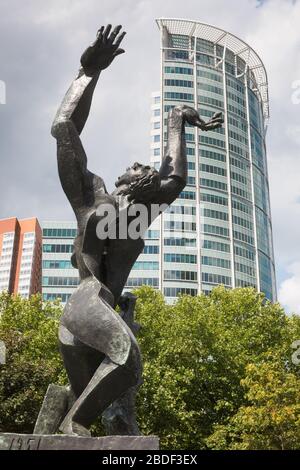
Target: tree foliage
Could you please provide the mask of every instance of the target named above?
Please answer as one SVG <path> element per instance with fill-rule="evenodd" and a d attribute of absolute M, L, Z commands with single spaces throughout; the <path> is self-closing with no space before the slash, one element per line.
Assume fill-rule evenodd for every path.
<path fill-rule="evenodd" d="M 300 447 L 299 430 L 299 407 L 300 399 L 299 376 L 300 368 L 291 364 L 291 343 L 300 337 L 300 317 L 287 317 L 279 304 L 271 304 L 260 294 L 249 288 L 229 290 L 220 287 L 215 289 L 209 297 L 205 296 L 194 297 L 182 296 L 173 307 L 165 305 L 161 295 L 146 288 L 138 289 L 137 319 L 143 326 L 139 340 L 143 351 L 144 367 L 144 382 L 139 394 L 138 401 L 140 424 L 146 434 L 154 433 L 160 436 L 162 445 L 166 448 L 192 449 L 255 448 L 281 448 L 280 439 L 284 441 L 285 448 Z M 265 420 L 269 419 L 269 412 L 273 402 L 269 402 L 265 385 L 269 383 L 269 394 L 273 390 L 273 399 L 277 404 L 273 411 L 274 420 L 286 419 L 284 426 L 288 429 L 278 440 L 275 436 L 281 425 L 271 427 L 266 423 L 256 420 L 255 413 L 261 412 Z M 260 387 L 260 392 L 254 400 L 255 387 Z M 286 395 L 287 406 L 281 397 Z M 275 375 L 266 373 L 272 370 Z M 230 433 L 234 425 L 234 434 Z M 266 436 L 262 442 L 261 435 Z"/>
<path fill-rule="evenodd" d="M 138 339 L 142 350 L 144 365 L 144 381 L 137 398 L 138 419 L 142 433 L 159 435 L 162 449 L 294 449 L 300 447 L 300 366 L 293 365 L 291 344 L 300 337 L 300 317 L 287 317 L 279 304 L 271 304 L 260 294 L 249 288 L 230 290 L 218 286 L 210 296 L 183 296 L 173 305 L 167 305 L 160 293 L 144 286 L 136 291 L 138 298 L 135 318 L 142 326 Z M 7 365 L 1 366 L 0 385 L 0 431 L 31 432 L 45 391 L 49 382 L 62 383 L 66 380 L 57 346 L 57 327 L 61 309 L 58 304 L 42 303 L 40 297 L 34 295 L 29 301 L 3 293 L 0 297 L 0 340 L 5 342 L 7 349 Z"/>
<path fill-rule="evenodd" d="M 6 347 L 6 365 L 0 365 L 0 432 L 12 432 L 31 433 L 41 405 L 45 392 L 49 383 L 62 383 L 65 379 L 62 363 L 58 350 L 57 337 L 58 322 L 61 310 L 58 304 L 48 303 L 43 304 L 39 295 L 32 296 L 29 300 L 23 299 L 19 296 L 14 297 L 2 292 L 0 296 L 0 340 L 4 342 Z"/>
<path fill-rule="evenodd" d="M 299 449 L 300 445 L 300 376 L 286 369 L 282 361 L 268 361 L 257 365 L 251 364 L 246 367 L 246 377 L 240 382 L 246 392 L 245 397 L 248 403 L 240 407 L 235 415 L 228 420 L 227 424 L 215 426 L 215 432 L 207 439 L 207 443 L 213 448 L 219 449 L 244 450 L 262 450 L 267 449 L 274 450 Z"/>

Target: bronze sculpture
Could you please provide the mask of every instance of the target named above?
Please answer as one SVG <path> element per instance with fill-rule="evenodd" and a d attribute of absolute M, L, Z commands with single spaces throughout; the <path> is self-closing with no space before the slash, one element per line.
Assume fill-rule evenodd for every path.
<path fill-rule="evenodd" d="M 125 34 L 118 25 L 112 32 L 110 25 L 99 29 L 96 40 L 82 55 L 80 71 L 64 98 L 53 123 L 52 134 L 57 140 L 58 167 L 61 184 L 74 211 L 78 224 L 78 234 L 74 244 L 73 265 L 79 270 L 80 284 L 67 303 L 61 321 L 59 336 L 61 351 L 75 400 L 59 428 L 64 434 L 89 435 L 88 429 L 93 422 L 112 403 L 141 382 L 141 357 L 137 342 L 131 330 L 120 316 L 115 311 L 128 276 L 133 265 L 144 246 L 143 238 L 133 239 L 99 239 L 96 230 L 100 218 L 96 210 L 102 205 L 110 205 L 116 209 L 116 214 L 138 204 L 142 204 L 149 209 L 152 204 L 171 204 L 185 187 L 187 178 L 187 163 L 185 147 L 185 122 L 205 130 L 219 128 L 223 121 L 219 112 L 206 124 L 194 109 L 187 106 L 177 106 L 170 111 L 168 119 L 168 145 L 160 170 L 136 163 L 121 176 L 116 183 L 116 190 L 108 195 L 103 179 L 87 170 L 87 158 L 80 139 L 80 135 L 89 114 L 93 93 L 102 70 L 106 69 L 116 57 L 125 51 L 119 47 Z M 149 216 L 148 227 L 153 220 Z"/>

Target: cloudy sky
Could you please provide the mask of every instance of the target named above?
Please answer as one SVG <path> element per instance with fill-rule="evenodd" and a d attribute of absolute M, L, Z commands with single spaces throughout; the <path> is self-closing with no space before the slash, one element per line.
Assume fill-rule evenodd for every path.
<path fill-rule="evenodd" d="M 0 79 L 6 85 L 6 104 L 0 104 L 0 218 L 14 216 L 21 218 L 37 216 L 42 220 L 72 220 L 73 216 L 59 183 L 56 166 L 55 142 L 50 135 L 50 126 L 58 104 L 77 70 L 81 53 L 93 39 L 96 31 L 103 23 L 122 24 L 128 33 L 123 43 L 126 50 L 101 77 L 89 122 L 82 136 L 89 160 L 89 168 L 103 177 L 109 189 L 122 169 L 135 160 L 147 162 L 149 158 L 150 106 L 150 94 L 159 88 L 159 36 L 155 18 L 170 17 L 193 19 L 213 24 L 231 32 L 245 40 L 259 53 L 268 71 L 271 115 L 267 139 L 272 214 L 279 300 L 291 311 L 300 312 L 300 54 L 300 2 L 295 0 L 124 0 L 0 0 Z M 0 102 L 4 102 L 3 85 L 0 81 Z"/>

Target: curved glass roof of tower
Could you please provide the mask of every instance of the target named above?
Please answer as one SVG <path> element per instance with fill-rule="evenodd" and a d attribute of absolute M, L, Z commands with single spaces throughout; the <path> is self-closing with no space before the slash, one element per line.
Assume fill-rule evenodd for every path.
<path fill-rule="evenodd" d="M 145 250 L 136 263 L 128 281 L 128 287 L 147 284 L 160 288 L 168 300 L 174 299 L 181 293 L 196 295 L 201 292 L 209 293 L 214 286 L 222 284 L 229 288 L 251 286 L 265 293 L 268 299 L 276 301 L 276 289 L 265 138 L 269 113 L 267 75 L 262 61 L 251 47 L 235 36 L 219 28 L 194 21 L 175 19 L 158 19 L 157 23 L 161 34 L 161 90 L 153 94 L 151 144 L 151 162 L 154 167 L 159 168 L 166 142 L 167 118 L 169 109 L 182 103 L 197 109 L 203 119 L 208 120 L 215 112 L 222 111 L 225 120 L 223 127 L 214 131 L 204 132 L 190 126 L 186 127 L 187 156 L 188 160 L 188 183 L 181 195 L 152 227 L 147 236 Z"/>

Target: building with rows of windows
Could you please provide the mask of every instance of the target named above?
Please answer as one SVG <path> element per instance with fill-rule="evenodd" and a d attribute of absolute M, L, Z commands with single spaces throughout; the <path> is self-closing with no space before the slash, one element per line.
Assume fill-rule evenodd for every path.
<path fill-rule="evenodd" d="M 0 291 L 6 291 L 12 294 L 19 294 L 26 299 L 31 295 L 41 292 L 41 256 L 42 234 L 41 228 L 36 218 L 23 219 L 19 220 L 15 217 L 0 220 Z"/>
<path fill-rule="evenodd" d="M 58 297 L 64 304 L 78 285 L 79 280 L 78 275 L 78 270 L 73 267 L 71 263 L 71 256 L 73 252 L 73 245 L 77 232 L 77 226 L 76 222 L 70 222 L 44 221 L 42 225 L 43 240 L 42 245 L 42 294 L 44 300 L 56 300 Z"/>
<path fill-rule="evenodd" d="M 139 275 L 139 269 L 134 269 L 129 280 L 134 279 L 134 284 L 146 280 L 145 284 L 158 285 L 168 300 L 172 300 L 180 293 L 196 294 L 200 292 L 209 293 L 214 286 L 222 284 L 229 288 L 251 286 L 265 293 L 270 300 L 276 300 L 276 289 L 265 138 L 269 113 L 267 77 L 263 63 L 252 48 L 234 35 L 215 27 L 193 21 L 160 18 L 157 22 L 161 37 L 161 90 L 153 95 L 152 111 L 151 156 L 152 165 L 159 169 L 167 138 L 167 116 L 170 109 L 179 104 L 185 104 L 198 110 L 202 118 L 207 120 L 216 112 L 222 111 L 225 121 L 222 128 L 206 133 L 187 125 L 186 134 L 188 165 L 188 184 L 180 196 L 151 228 L 154 235 L 146 241 L 148 251 L 140 256 L 137 263 L 144 275 Z"/>

